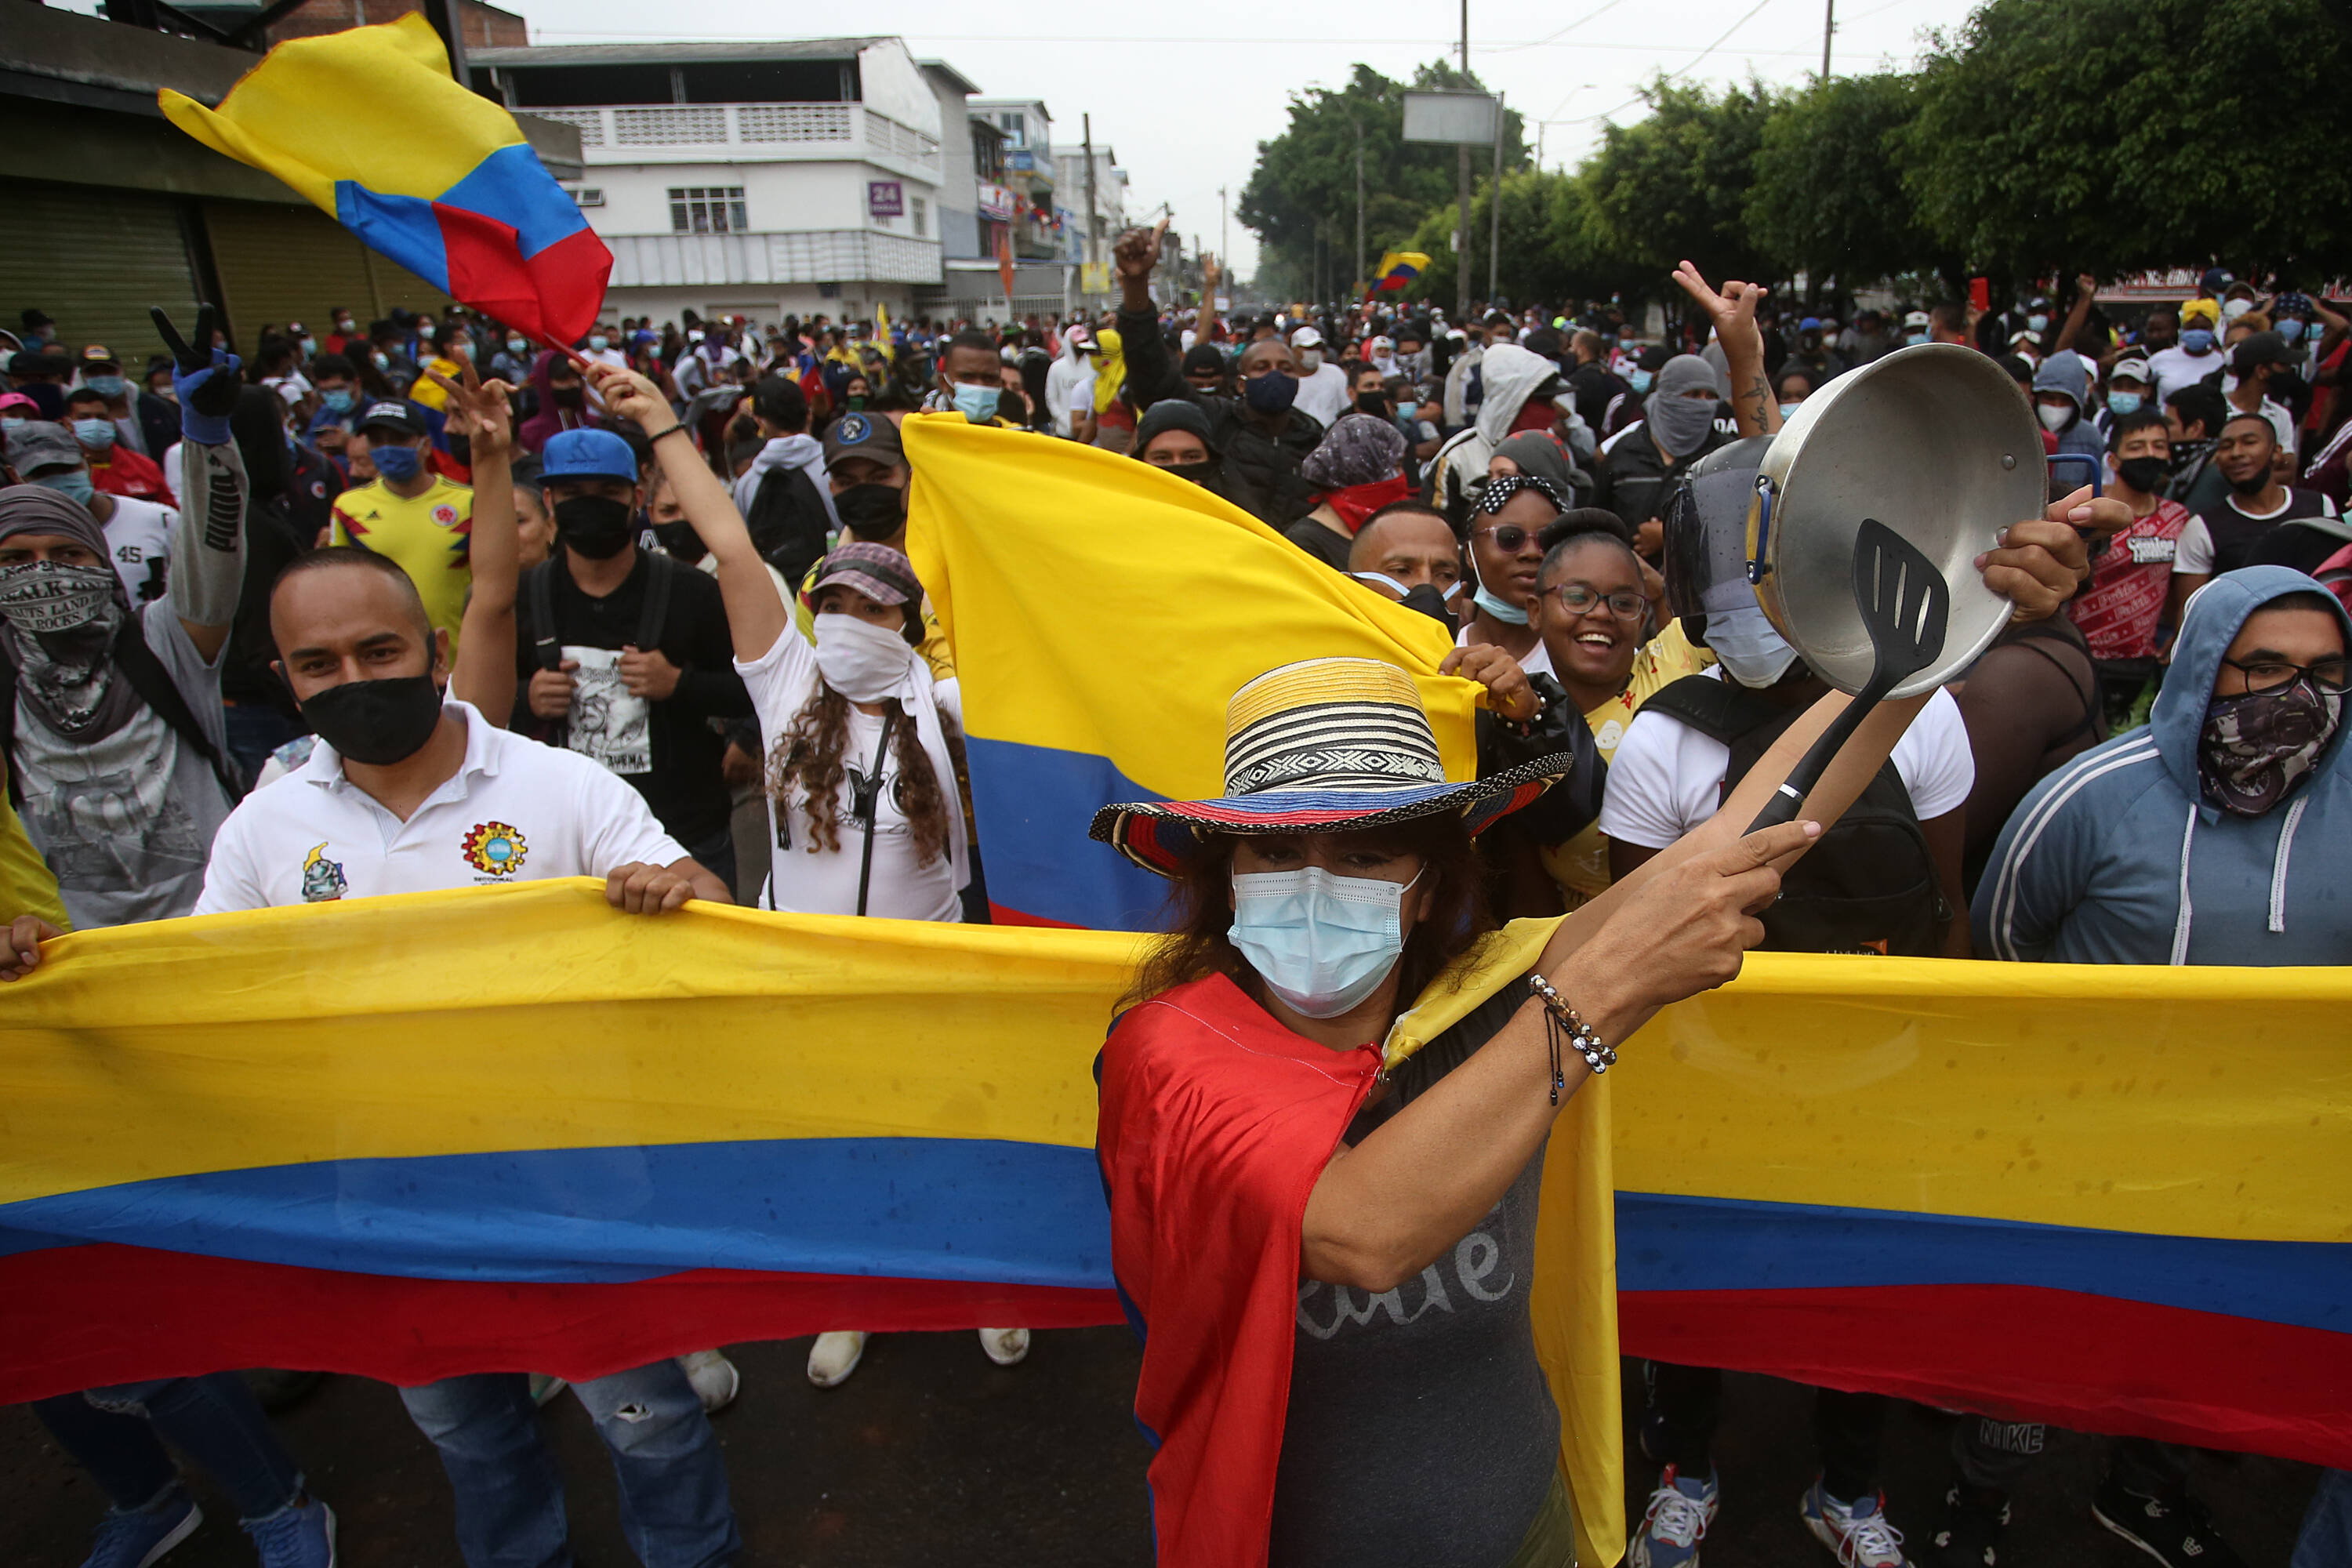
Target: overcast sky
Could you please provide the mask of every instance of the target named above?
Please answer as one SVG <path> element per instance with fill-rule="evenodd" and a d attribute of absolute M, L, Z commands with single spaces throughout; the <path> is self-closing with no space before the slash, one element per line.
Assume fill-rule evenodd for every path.
<path fill-rule="evenodd" d="M 1012 9 L 937 0 L 872 0 L 853 8 L 786 7 L 751 0 L 499 0 L 529 19 L 536 44 L 812 36 L 797 23 L 831 18 L 846 33 L 904 36 L 918 57 L 944 58 L 992 96 L 1040 97 L 1055 118 L 1055 140 L 1077 141 L 1081 111 L 1092 113 L 1096 139 L 1115 148 L 1132 184 L 1131 215 L 1169 203 L 1186 242 L 1220 248 L 1220 185 L 1237 197 L 1254 165 L 1256 143 L 1282 132 L 1289 94 L 1313 85 L 1339 87 L 1358 60 L 1402 80 L 1419 64 L 1457 47 L 1460 5 L 1405 5 L 1394 0 L 1288 0 L 1282 5 L 1220 0 L 1150 7 L 1039 0 Z M 1544 164 L 1572 167 L 1597 142 L 1602 117 L 1627 124 L 1644 112 L 1634 89 L 1658 69 L 1720 85 L 1753 73 L 1772 83 L 1796 84 L 1819 69 L 1824 16 L 1822 0 L 1470 0 L 1471 63 L 1480 78 L 1542 128 Z M 1958 27 L 1973 7 L 1969 0 L 1839 0 L 1832 68 L 1841 74 L 1910 65 L 1927 29 Z M 1244 276 L 1255 266 L 1255 245 L 1236 222 L 1231 249 Z"/>

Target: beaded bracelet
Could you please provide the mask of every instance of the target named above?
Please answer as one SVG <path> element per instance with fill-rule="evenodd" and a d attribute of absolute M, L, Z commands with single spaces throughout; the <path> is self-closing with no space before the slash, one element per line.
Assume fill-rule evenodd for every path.
<path fill-rule="evenodd" d="M 1530 974 L 1529 988 L 1545 1008 L 1550 1071 L 1550 1103 L 1558 1105 L 1564 1082 L 1560 1051 L 1563 1039 L 1582 1057 L 1591 1073 L 1600 1075 L 1616 1063 L 1616 1054 L 1579 1015 L 1542 974 Z"/>

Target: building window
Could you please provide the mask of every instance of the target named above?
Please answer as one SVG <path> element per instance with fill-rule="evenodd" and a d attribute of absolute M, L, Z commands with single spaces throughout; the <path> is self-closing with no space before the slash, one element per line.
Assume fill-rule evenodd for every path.
<path fill-rule="evenodd" d="M 601 188 L 584 187 L 567 187 L 578 206 L 584 208 L 603 207 L 605 204 L 604 193 Z"/>
<path fill-rule="evenodd" d="M 927 233 L 927 203 L 922 197 L 910 198 L 910 209 L 912 231 L 916 237 L 924 237 Z"/>
<path fill-rule="evenodd" d="M 1018 141 L 1025 141 L 1025 123 L 1024 115 L 1016 111 L 1005 111 L 1000 114 L 1000 126 L 1011 137 Z"/>
<path fill-rule="evenodd" d="M 747 231 L 749 227 L 742 187 L 672 187 L 667 191 L 674 233 L 709 234 Z"/>

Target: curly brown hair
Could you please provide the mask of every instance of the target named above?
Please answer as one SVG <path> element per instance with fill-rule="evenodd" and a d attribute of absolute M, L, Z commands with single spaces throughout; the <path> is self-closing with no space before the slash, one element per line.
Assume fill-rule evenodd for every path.
<path fill-rule="evenodd" d="M 781 805 L 796 782 L 803 793 L 814 847 L 831 852 L 841 848 L 837 798 L 845 772 L 844 759 L 849 731 L 850 700 L 822 681 L 771 750 L 765 784 L 770 797 Z M 885 702 L 892 750 L 900 780 L 900 796 L 919 863 L 926 864 L 949 853 L 949 819 L 944 788 L 921 742 L 914 719 L 895 698 Z M 940 715 L 953 758 L 958 754 L 961 737 L 944 711 Z"/>
<path fill-rule="evenodd" d="M 1416 855 L 1433 881 L 1433 907 L 1407 936 L 1400 963 L 1398 995 L 1404 1005 L 1419 995 L 1445 968 L 1495 929 L 1484 868 L 1460 814 L 1444 811 L 1369 831 L 1391 853 Z M 1148 951 L 1120 1006 L 1124 1007 L 1213 973 L 1228 975 L 1255 995 L 1256 975 L 1230 940 L 1232 870 L 1236 837 L 1227 834 L 1208 834 L 1171 881 L 1164 912 L 1162 938 Z"/>

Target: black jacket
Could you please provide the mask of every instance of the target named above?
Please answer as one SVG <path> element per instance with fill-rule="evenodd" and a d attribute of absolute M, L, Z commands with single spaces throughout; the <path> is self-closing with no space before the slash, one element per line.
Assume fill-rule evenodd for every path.
<path fill-rule="evenodd" d="M 1177 374 L 1153 314 L 1121 310 L 1118 319 L 1129 399 L 1139 413 L 1157 401 L 1185 396 L 1202 409 L 1211 426 L 1211 445 L 1223 459 L 1222 494 L 1278 531 L 1301 519 L 1314 507 L 1318 488 L 1299 475 L 1299 462 L 1320 443 L 1326 428 L 1316 419 L 1294 407 L 1278 435 L 1268 436 L 1249 416 L 1245 403 L 1238 396 L 1196 394 Z"/>
<path fill-rule="evenodd" d="M 1643 423 L 1627 428 L 1599 455 L 1596 504 L 1615 512 L 1630 530 L 1654 517 L 1663 517 L 1675 471 L 1737 437 L 1726 433 L 1719 419 L 1699 448 L 1675 463 L 1671 470 Z"/>

